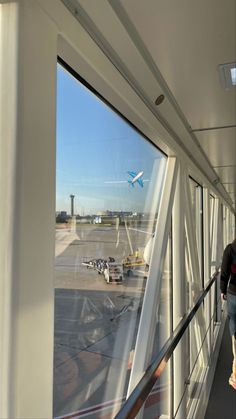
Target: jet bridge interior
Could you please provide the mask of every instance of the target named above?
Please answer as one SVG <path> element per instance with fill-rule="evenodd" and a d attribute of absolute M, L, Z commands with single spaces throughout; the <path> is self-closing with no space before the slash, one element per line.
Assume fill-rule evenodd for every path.
<path fill-rule="evenodd" d="M 236 4 L 234 0 L 0 0 L 0 211 L 1 219 L 0 256 L 0 418 L 5 419 L 114 419 L 134 418 L 157 419 L 230 419 L 236 416 L 236 392 L 228 383 L 231 370 L 232 357 L 226 305 L 220 298 L 220 269 L 224 247 L 235 239 L 236 181 Z"/>

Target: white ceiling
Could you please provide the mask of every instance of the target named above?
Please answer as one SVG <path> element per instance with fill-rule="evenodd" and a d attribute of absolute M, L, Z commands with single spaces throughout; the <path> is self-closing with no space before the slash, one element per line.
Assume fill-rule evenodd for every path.
<path fill-rule="evenodd" d="M 158 90 L 157 85 L 162 86 L 168 101 L 161 104 L 159 114 L 173 126 L 169 110 L 168 103 L 172 103 L 181 120 L 188 131 L 193 141 L 200 146 L 220 181 L 220 187 L 225 189 L 229 194 L 229 200 L 235 207 L 236 195 L 236 86 L 230 90 L 225 90 L 220 86 L 218 68 L 219 64 L 236 62 L 236 0 L 92 0 L 61 0 L 65 3 L 72 3 L 78 6 L 79 14 L 85 12 L 89 26 L 94 25 L 94 30 L 107 45 L 107 51 L 120 62 L 121 67 L 139 84 L 142 96 L 154 103 Z"/>
<path fill-rule="evenodd" d="M 221 179 L 226 190 L 230 192 L 232 200 L 235 204 L 236 192 L 236 88 L 224 91 L 219 82 L 218 64 L 236 62 L 236 0 L 182 0 L 178 1 L 170 0 L 122 0 L 121 2 L 144 42 L 179 105 L 202 148 Z M 211 130 L 197 131 L 200 129 L 231 126 L 235 127 Z"/>

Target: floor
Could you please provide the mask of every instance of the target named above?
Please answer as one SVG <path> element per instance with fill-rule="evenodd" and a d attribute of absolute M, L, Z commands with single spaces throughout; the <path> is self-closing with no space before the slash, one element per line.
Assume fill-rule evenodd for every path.
<path fill-rule="evenodd" d="M 236 419 L 236 391 L 228 384 L 228 380 L 231 373 L 232 363 L 232 359 L 231 338 L 229 332 L 228 323 L 227 321 L 224 332 L 217 365 L 214 378 L 213 385 L 211 391 L 208 405 L 205 417 L 204 419 Z"/>

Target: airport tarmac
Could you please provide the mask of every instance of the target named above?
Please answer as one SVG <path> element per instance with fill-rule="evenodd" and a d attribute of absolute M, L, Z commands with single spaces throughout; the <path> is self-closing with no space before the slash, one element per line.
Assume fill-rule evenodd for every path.
<path fill-rule="evenodd" d="M 125 276 L 122 284 L 107 284 L 103 276 L 94 271 L 83 266 L 81 262 L 96 258 L 107 259 L 109 256 L 114 258 L 116 262 L 121 263 L 124 258 L 137 249 L 143 250 L 151 234 L 149 232 L 145 233 L 133 229 L 128 231 L 129 239 L 127 236 L 127 232 L 124 226 L 120 227 L 118 231 L 114 226 L 94 225 L 84 225 L 80 224 L 74 231 L 64 230 L 56 231 L 55 264 L 55 288 L 87 289 L 108 290 L 112 292 L 112 287 L 119 287 L 119 292 L 137 292 L 138 288 L 142 289 L 144 275 L 144 267 L 140 267 L 133 270 L 131 277 Z"/>
<path fill-rule="evenodd" d="M 88 409 L 92 406 L 100 406 L 94 414 L 90 409 L 84 417 L 92 419 L 102 418 L 103 405 L 109 401 L 111 408 L 117 409 L 121 402 L 117 402 L 126 394 L 130 370 L 130 359 L 135 343 L 145 287 L 147 274 L 142 267 L 134 270 L 130 276 L 125 275 L 121 284 L 107 284 L 103 275 L 99 275 L 97 271 L 82 265 L 83 260 L 98 258 L 106 259 L 110 256 L 117 262 L 121 263 L 123 258 L 131 253 L 130 242 L 133 249 L 143 249 L 148 240 L 150 235 L 134 229 L 127 231 L 124 225 L 117 230 L 115 226 L 93 225 L 76 225 L 73 230 L 68 228 L 56 231 L 55 266 L 55 308 L 54 349 L 54 417 L 63 417 L 70 413 L 83 409 Z"/>

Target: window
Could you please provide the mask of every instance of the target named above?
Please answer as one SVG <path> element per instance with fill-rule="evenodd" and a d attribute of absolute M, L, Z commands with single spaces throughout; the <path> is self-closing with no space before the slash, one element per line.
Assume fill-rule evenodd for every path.
<path fill-rule="evenodd" d="M 82 411 L 89 413 L 91 418 L 103 417 L 103 413 L 113 416 L 126 396 L 145 289 L 149 268 L 149 258 L 153 234 L 158 216 L 159 203 L 166 163 L 166 157 L 130 124 L 63 67 L 58 64 L 57 152 L 57 172 L 55 252 L 55 313 L 54 384 L 54 417 Z"/>

